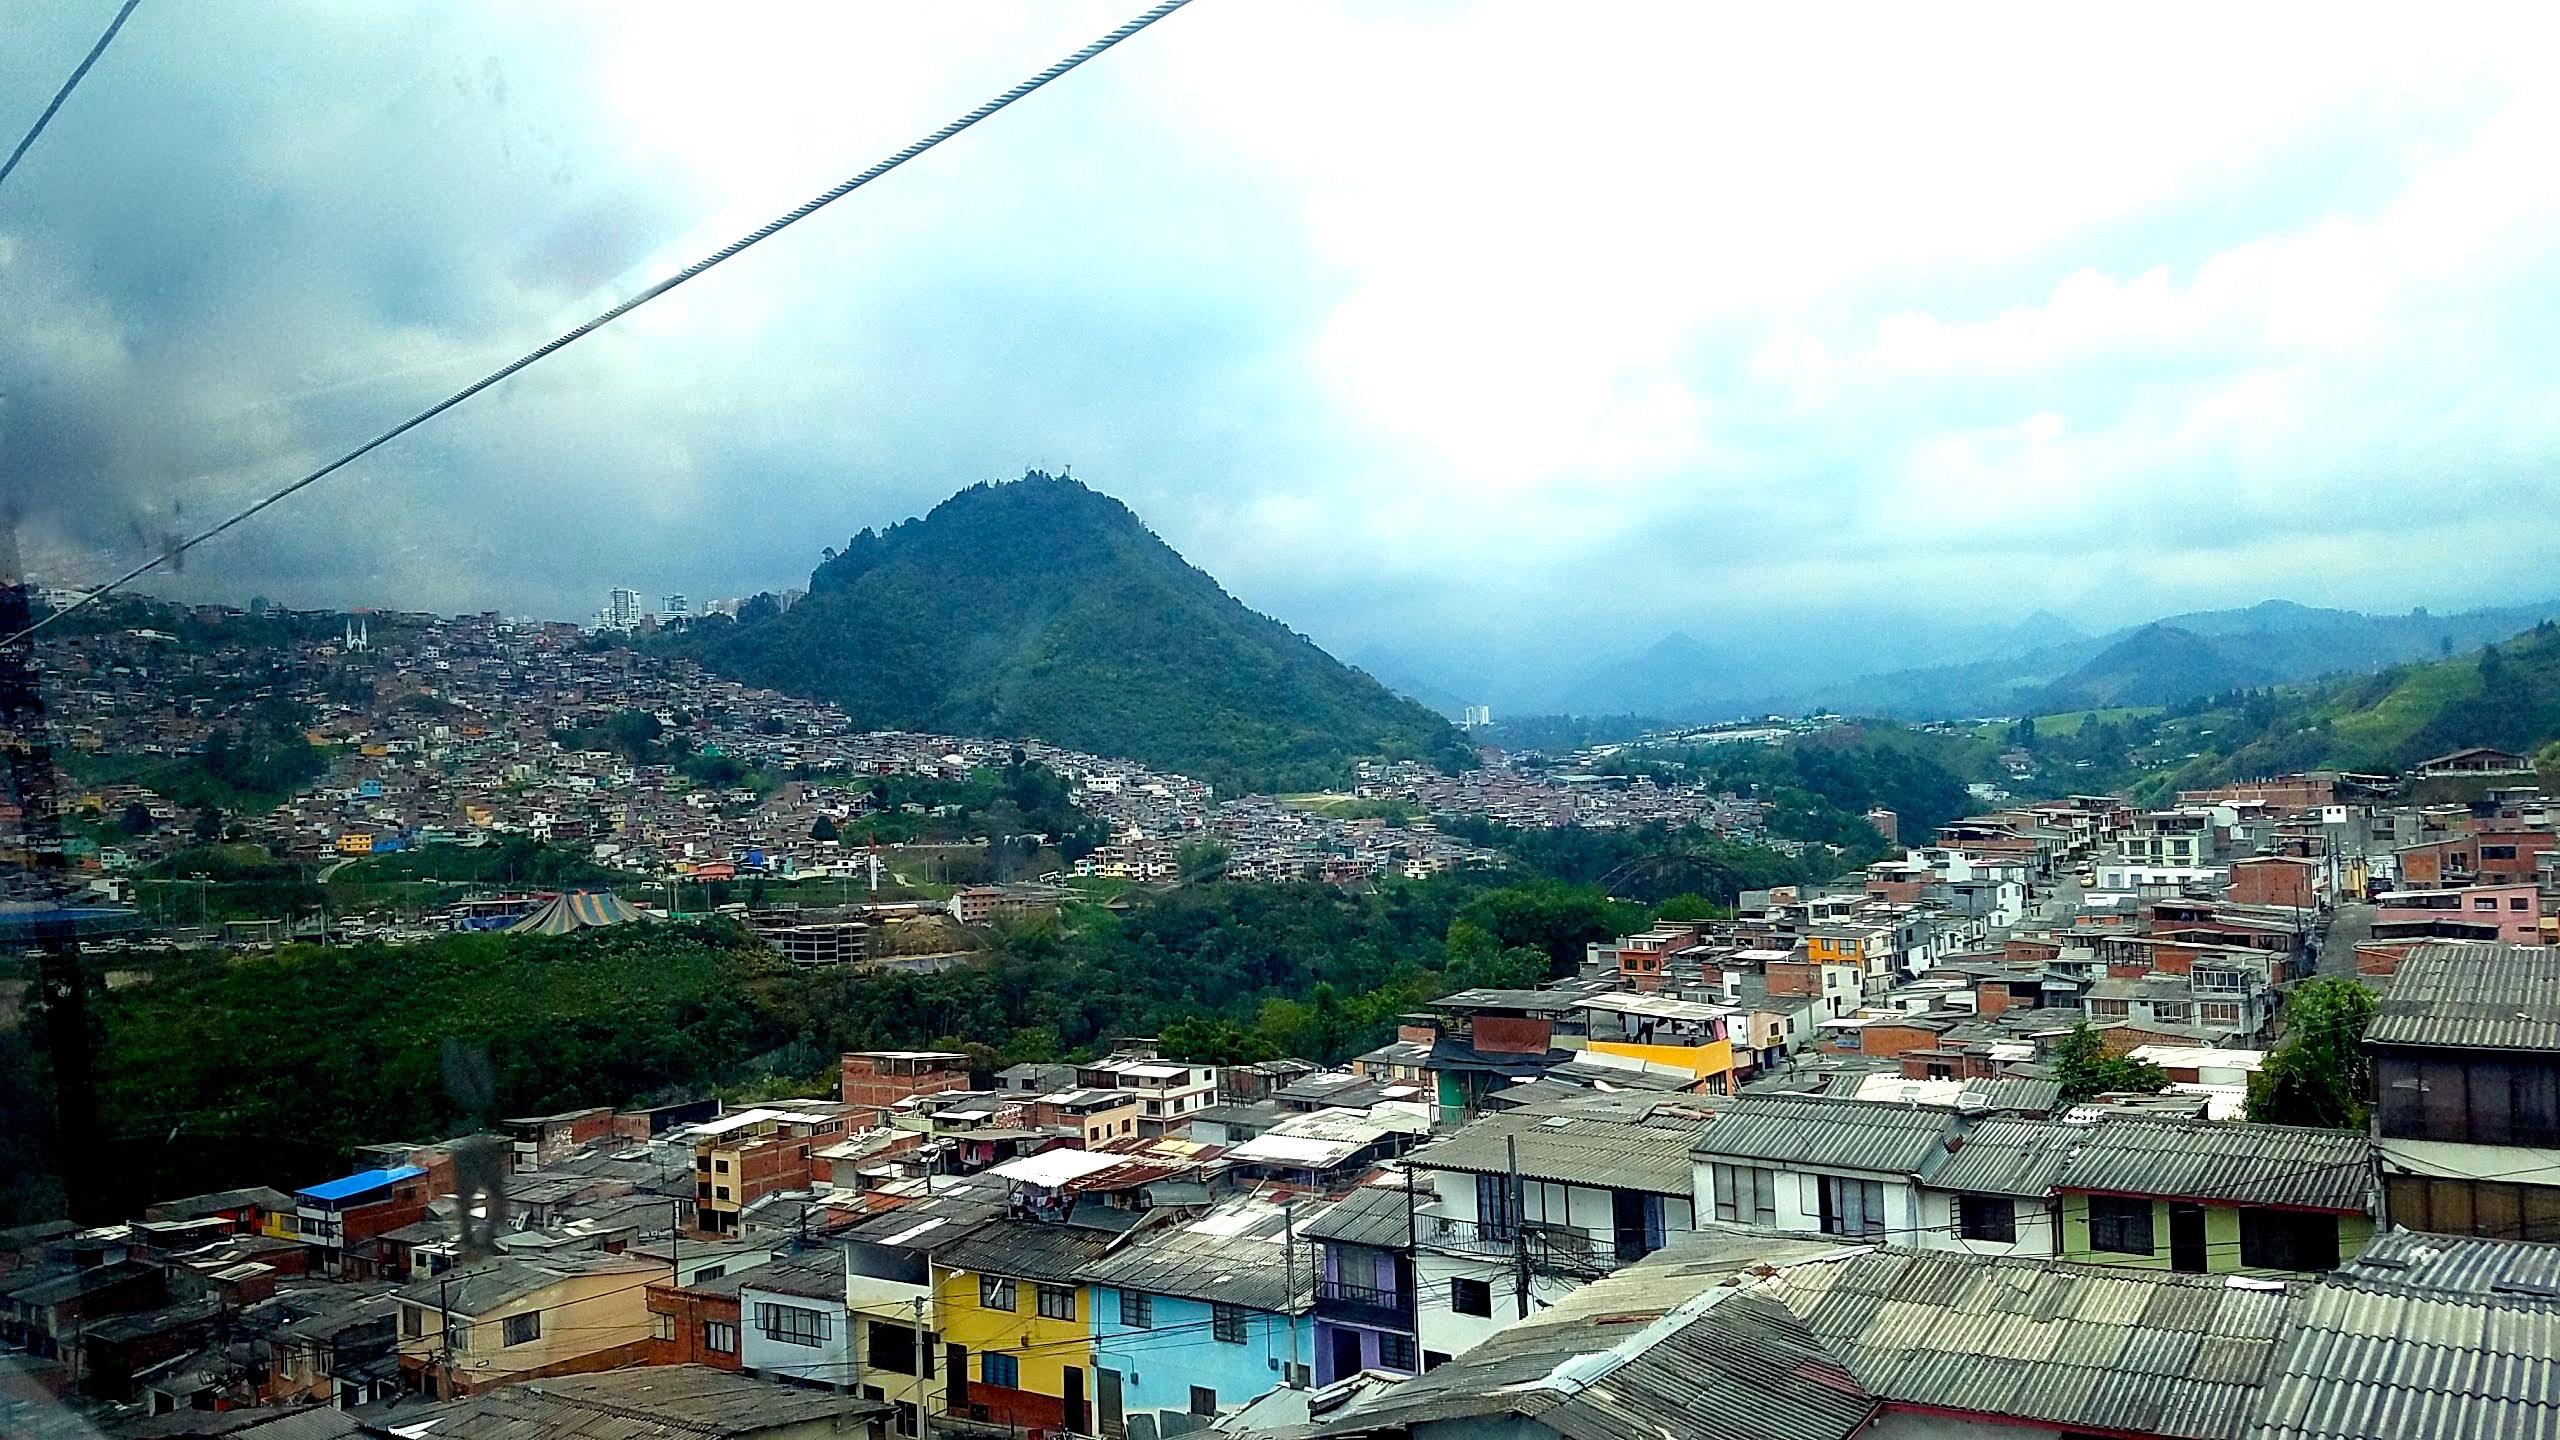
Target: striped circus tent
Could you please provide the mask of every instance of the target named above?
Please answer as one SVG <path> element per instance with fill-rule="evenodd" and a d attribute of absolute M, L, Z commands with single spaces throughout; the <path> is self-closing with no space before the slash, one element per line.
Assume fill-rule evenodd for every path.
<path fill-rule="evenodd" d="M 559 894 L 544 905 L 507 928 L 507 933 L 562 934 L 585 928 L 617 925 L 643 919 L 642 914 L 609 892 L 576 891 Z"/>

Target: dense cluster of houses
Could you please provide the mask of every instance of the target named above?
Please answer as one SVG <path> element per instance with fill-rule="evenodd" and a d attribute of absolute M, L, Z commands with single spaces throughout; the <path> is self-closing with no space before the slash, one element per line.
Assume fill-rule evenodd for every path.
<path fill-rule="evenodd" d="M 137 777 L 74 794 L 73 809 L 113 822 L 139 804 L 154 824 L 102 847 L 75 842 L 76 858 L 106 878 L 144 866 L 196 840 L 190 817 L 151 787 L 149 762 L 200 755 L 219 728 L 240 718 L 214 680 L 258 673 L 314 717 L 305 738 L 332 755 L 326 775 L 270 813 L 235 818 L 274 854 L 319 862 L 519 836 L 575 849 L 612 868 L 650 876 L 720 880 L 755 874 L 871 880 L 878 856 L 865 846 L 818 838 L 821 820 L 847 827 L 883 803 L 860 780 L 894 775 L 957 781 L 1010 760 L 1014 742 L 859 729 L 832 706 L 748 688 L 630 648 L 595 648 L 577 628 L 482 616 L 381 615 L 280 648 L 188 647 L 162 631 L 140 628 L 47 639 L 44 660 L 56 722 L 74 749 L 147 762 Z M 1238 873 L 1261 878 L 1362 878 L 1494 863 L 1493 853 L 1422 826 L 1406 830 L 1289 809 L 1255 796 L 1218 804 L 1199 781 L 1029 740 L 1018 748 L 1068 781 L 1077 806 L 1105 826 L 1109 841 L 1071 866 L 1073 874 L 1153 883 L 1174 878 L 1183 840 L 1212 837 L 1227 845 Z M 555 736 L 599 732 L 628 711 L 646 712 L 695 751 L 731 757 L 754 772 L 815 777 L 756 787 L 699 784 L 674 765 L 562 744 Z M 236 613 L 208 605 L 205 619 Z"/>
<path fill-rule="evenodd" d="M 922 1050 L 846 1054 L 830 1098 L 521 1117 L 489 1136 L 368 1147 L 353 1174 L 160 1202 L 131 1223 L 7 1236 L 0 1333 L 56 1399 L 116 1435 L 246 1434 L 294 1418 L 326 1435 L 514 1435 L 666 1396 L 715 1397 L 727 1434 L 880 1434 L 1343 1437 L 1740 1435 L 2303 1437 L 2550 1433 L 2560 1414 L 2560 947 L 2512 944 L 2503 906 L 2341 933 L 2351 897 L 2467 892 L 2544 820 L 2536 799 L 2507 789 L 2443 808 L 2346 800 L 2308 779 L 2146 811 L 2097 796 L 1969 818 L 1836 893 L 1755 893 L 1734 918 L 1667 923 L 1591 947 L 1580 973 L 1540 988 L 1458 991 L 1407 1017 L 1393 1040 L 1331 1071 L 1300 1061 L 1204 1066 L 1135 1040 L 1096 1060 L 974 1073 L 963 1056 Z M 2378 986 L 2366 1130 L 2308 1129 L 2236 1118 L 2289 984 L 2318 970 Z M 2103 1050 L 2157 1063 L 2169 1090 L 2066 1095 L 2057 1049 L 2087 1026 Z M 2087 891 L 2077 881 L 2192 834 L 2176 884 Z"/>
<path fill-rule="evenodd" d="M 1357 766 L 1355 795 L 1360 799 L 1402 801 L 1428 814 L 1480 816 L 1511 828 L 1534 829 L 1568 825 L 1597 829 L 1659 825 L 1671 828 L 1694 826 L 1724 838 L 1791 851 L 1801 846 L 1765 831 L 1765 806 L 1757 800 L 1695 784 L 1662 784 L 1647 776 L 1610 776 L 1586 765 L 1515 764 L 1499 759 L 1481 768 L 1449 776 L 1418 762 L 1367 761 Z M 1577 759 L 1604 760 L 1611 746 Z"/>

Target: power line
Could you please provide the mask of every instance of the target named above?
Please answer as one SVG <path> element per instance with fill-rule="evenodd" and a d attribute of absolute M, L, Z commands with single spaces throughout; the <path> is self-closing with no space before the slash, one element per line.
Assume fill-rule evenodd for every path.
<path fill-rule="evenodd" d="M 5 162 L 0 164 L 0 183 L 4 183 L 74 90 L 105 51 L 141 1 L 126 0 L 91 49 L 62 85 Z"/>
<path fill-rule="evenodd" d="M 1025 97 L 1188 4 L 1191 0 L 1161 0 L 1147 11 L 841 183 L 460 390 L 190 538 L 185 538 L 72 602 L 0 640 L 0 647 L 18 642 L 218 536 L 390 442 L 806 218 Z"/>

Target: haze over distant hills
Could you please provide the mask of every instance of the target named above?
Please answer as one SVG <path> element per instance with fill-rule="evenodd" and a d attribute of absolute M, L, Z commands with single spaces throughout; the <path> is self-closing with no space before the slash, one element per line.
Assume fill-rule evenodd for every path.
<path fill-rule="evenodd" d="M 670 645 L 746 682 L 834 701 L 862 724 L 1038 739 L 1182 771 L 1229 791 L 1315 789 L 1342 782 L 1351 758 L 1365 754 L 1426 757 L 1448 768 L 1472 762 L 1462 736 L 1442 717 L 1336 660 L 1305 637 L 1242 605 L 1153 534 L 1122 504 L 1071 479 L 1032 472 L 1017 482 L 971 486 L 917 519 L 859 534 L 812 573 L 807 599 L 771 618 L 698 626 Z"/>
<path fill-rule="evenodd" d="M 1700 723 L 1763 714 L 1820 710 L 1922 719 L 2062 711 L 2108 705 L 2161 704 L 2205 694 L 2439 658 L 2505 639 L 2560 614 L 2560 600 L 2437 615 L 2422 610 L 2386 616 L 2272 600 L 2237 609 L 2187 612 L 2090 636 L 2050 612 L 2038 612 L 2016 626 L 1962 628 L 1939 637 L 1941 662 L 1854 672 L 1860 654 L 1911 654 L 1917 639 L 1899 633 L 1863 652 L 1854 645 L 1807 643 L 1777 658 L 1761 656 L 1762 647 L 1675 632 L 1644 650 L 1585 670 L 1577 680 L 1532 703 L 1538 711 L 1587 715 L 1641 714 L 1679 723 Z M 1464 687 L 1425 679 L 1429 692 L 1399 686 L 1432 704 Z"/>

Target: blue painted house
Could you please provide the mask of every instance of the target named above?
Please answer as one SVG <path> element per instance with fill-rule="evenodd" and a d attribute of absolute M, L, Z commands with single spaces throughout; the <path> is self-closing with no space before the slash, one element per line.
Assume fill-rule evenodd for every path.
<path fill-rule="evenodd" d="M 1312 1305 L 1314 1253 L 1305 1238 L 1288 1234 L 1292 1211 L 1266 1197 L 1248 1195 L 1229 1198 L 1198 1219 L 1155 1235 L 1089 1264 L 1082 1273 L 1090 1288 L 1096 1413 L 1105 1433 L 1121 1433 L 1129 1416 L 1169 1412 L 1206 1416 L 1230 1410 L 1287 1383 L 1309 1384 L 1315 1351 Z"/>

